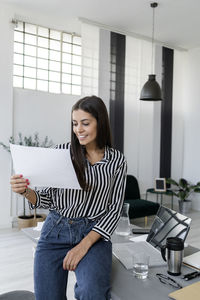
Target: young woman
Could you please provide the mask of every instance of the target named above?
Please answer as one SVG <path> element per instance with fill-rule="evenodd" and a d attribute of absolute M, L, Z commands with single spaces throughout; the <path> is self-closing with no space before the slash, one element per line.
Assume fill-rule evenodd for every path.
<path fill-rule="evenodd" d="M 12 190 L 25 196 L 31 204 L 32 208 L 38 207 L 49 208 L 50 212 L 43 226 L 40 239 L 36 248 L 34 267 L 34 279 L 36 300 L 66 300 L 66 291 L 68 271 L 75 271 L 77 282 L 75 286 L 75 298 L 81 300 L 110 300 L 110 280 L 112 260 L 112 248 L 110 238 L 118 223 L 123 202 L 125 189 L 127 166 L 124 156 L 117 150 L 111 149 L 111 137 L 108 116 L 105 104 L 101 99 L 95 96 L 80 99 L 72 108 L 72 120 L 71 143 L 59 145 L 56 148 L 70 149 L 73 163 L 82 190 L 62 189 L 49 187 L 41 191 L 35 191 L 29 188 L 29 181 L 21 175 L 15 175 L 11 177 Z"/>

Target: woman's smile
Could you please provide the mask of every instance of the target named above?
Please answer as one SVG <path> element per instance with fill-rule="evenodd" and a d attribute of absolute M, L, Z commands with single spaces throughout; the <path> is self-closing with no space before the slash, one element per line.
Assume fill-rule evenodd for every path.
<path fill-rule="evenodd" d="M 95 118 L 89 113 L 86 112 L 80 109 L 73 111 L 72 116 L 73 130 L 79 141 L 81 145 L 86 145 L 84 146 L 92 145 L 92 144 L 96 145 L 97 127 L 97 122 Z"/>

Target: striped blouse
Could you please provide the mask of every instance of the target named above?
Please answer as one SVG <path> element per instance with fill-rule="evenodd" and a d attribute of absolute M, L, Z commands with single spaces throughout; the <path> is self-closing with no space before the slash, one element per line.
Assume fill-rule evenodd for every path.
<path fill-rule="evenodd" d="M 86 160 L 87 165 L 85 170 L 86 174 L 86 180 L 91 188 L 88 191 L 71 189 L 53 188 L 51 187 L 36 191 L 36 206 L 30 205 L 34 208 L 37 207 L 48 208 L 51 210 L 55 210 L 60 214 L 68 218 L 73 218 L 86 217 L 91 220 L 96 220 L 96 223 L 92 230 L 100 234 L 105 240 L 109 240 L 117 225 L 120 217 L 120 214 L 124 199 L 125 187 L 126 182 L 127 164 L 124 155 L 119 151 L 106 146 L 104 156 L 102 160 L 92 165 Z M 67 144 L 57 145 L 56 148 L 63 149 L 67 149 L 70 147 L 70 143 Z"/>

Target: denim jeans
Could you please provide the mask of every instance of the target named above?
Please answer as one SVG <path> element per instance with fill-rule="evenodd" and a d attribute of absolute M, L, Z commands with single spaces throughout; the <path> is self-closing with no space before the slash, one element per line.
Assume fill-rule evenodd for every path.
<path fill-rule="evenodd" d="M 66 290 L 68 274 L 68 271 L 63 269 L 63 260 L 69 250 L 73 248 L 77 244 L 90 232 L 96 221 L 91 221 L 86 218 L 76 218 L 72 219 L 66 218 L 54 211 L 49 213 L 49 214 L 43 226 L 41 234 L 36 250 L 34 264 L 34 284 L 36 300 L 66 300 Z M 75 270 L 76 279 L 77 281 L 75 285 L 75 298 L 79 300 L 110 300 L 110 282 L 112 259 L 112 246 L 111 242 L 100 239 L 93 245 L 79 263 Z"/>

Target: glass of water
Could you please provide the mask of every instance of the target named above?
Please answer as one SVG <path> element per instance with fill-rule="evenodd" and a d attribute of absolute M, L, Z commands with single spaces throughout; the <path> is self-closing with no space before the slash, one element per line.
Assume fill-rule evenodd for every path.
<path fill-rule="evenodd" d="M 136 278 L 142 279 L 146 279 L 148 275 L 149 263 L 149 259 L 150 259 L 149 255 L 143 252 L 132 255 L 134 256 L 133 257 L 133 274 L 134 274 Z"/>

